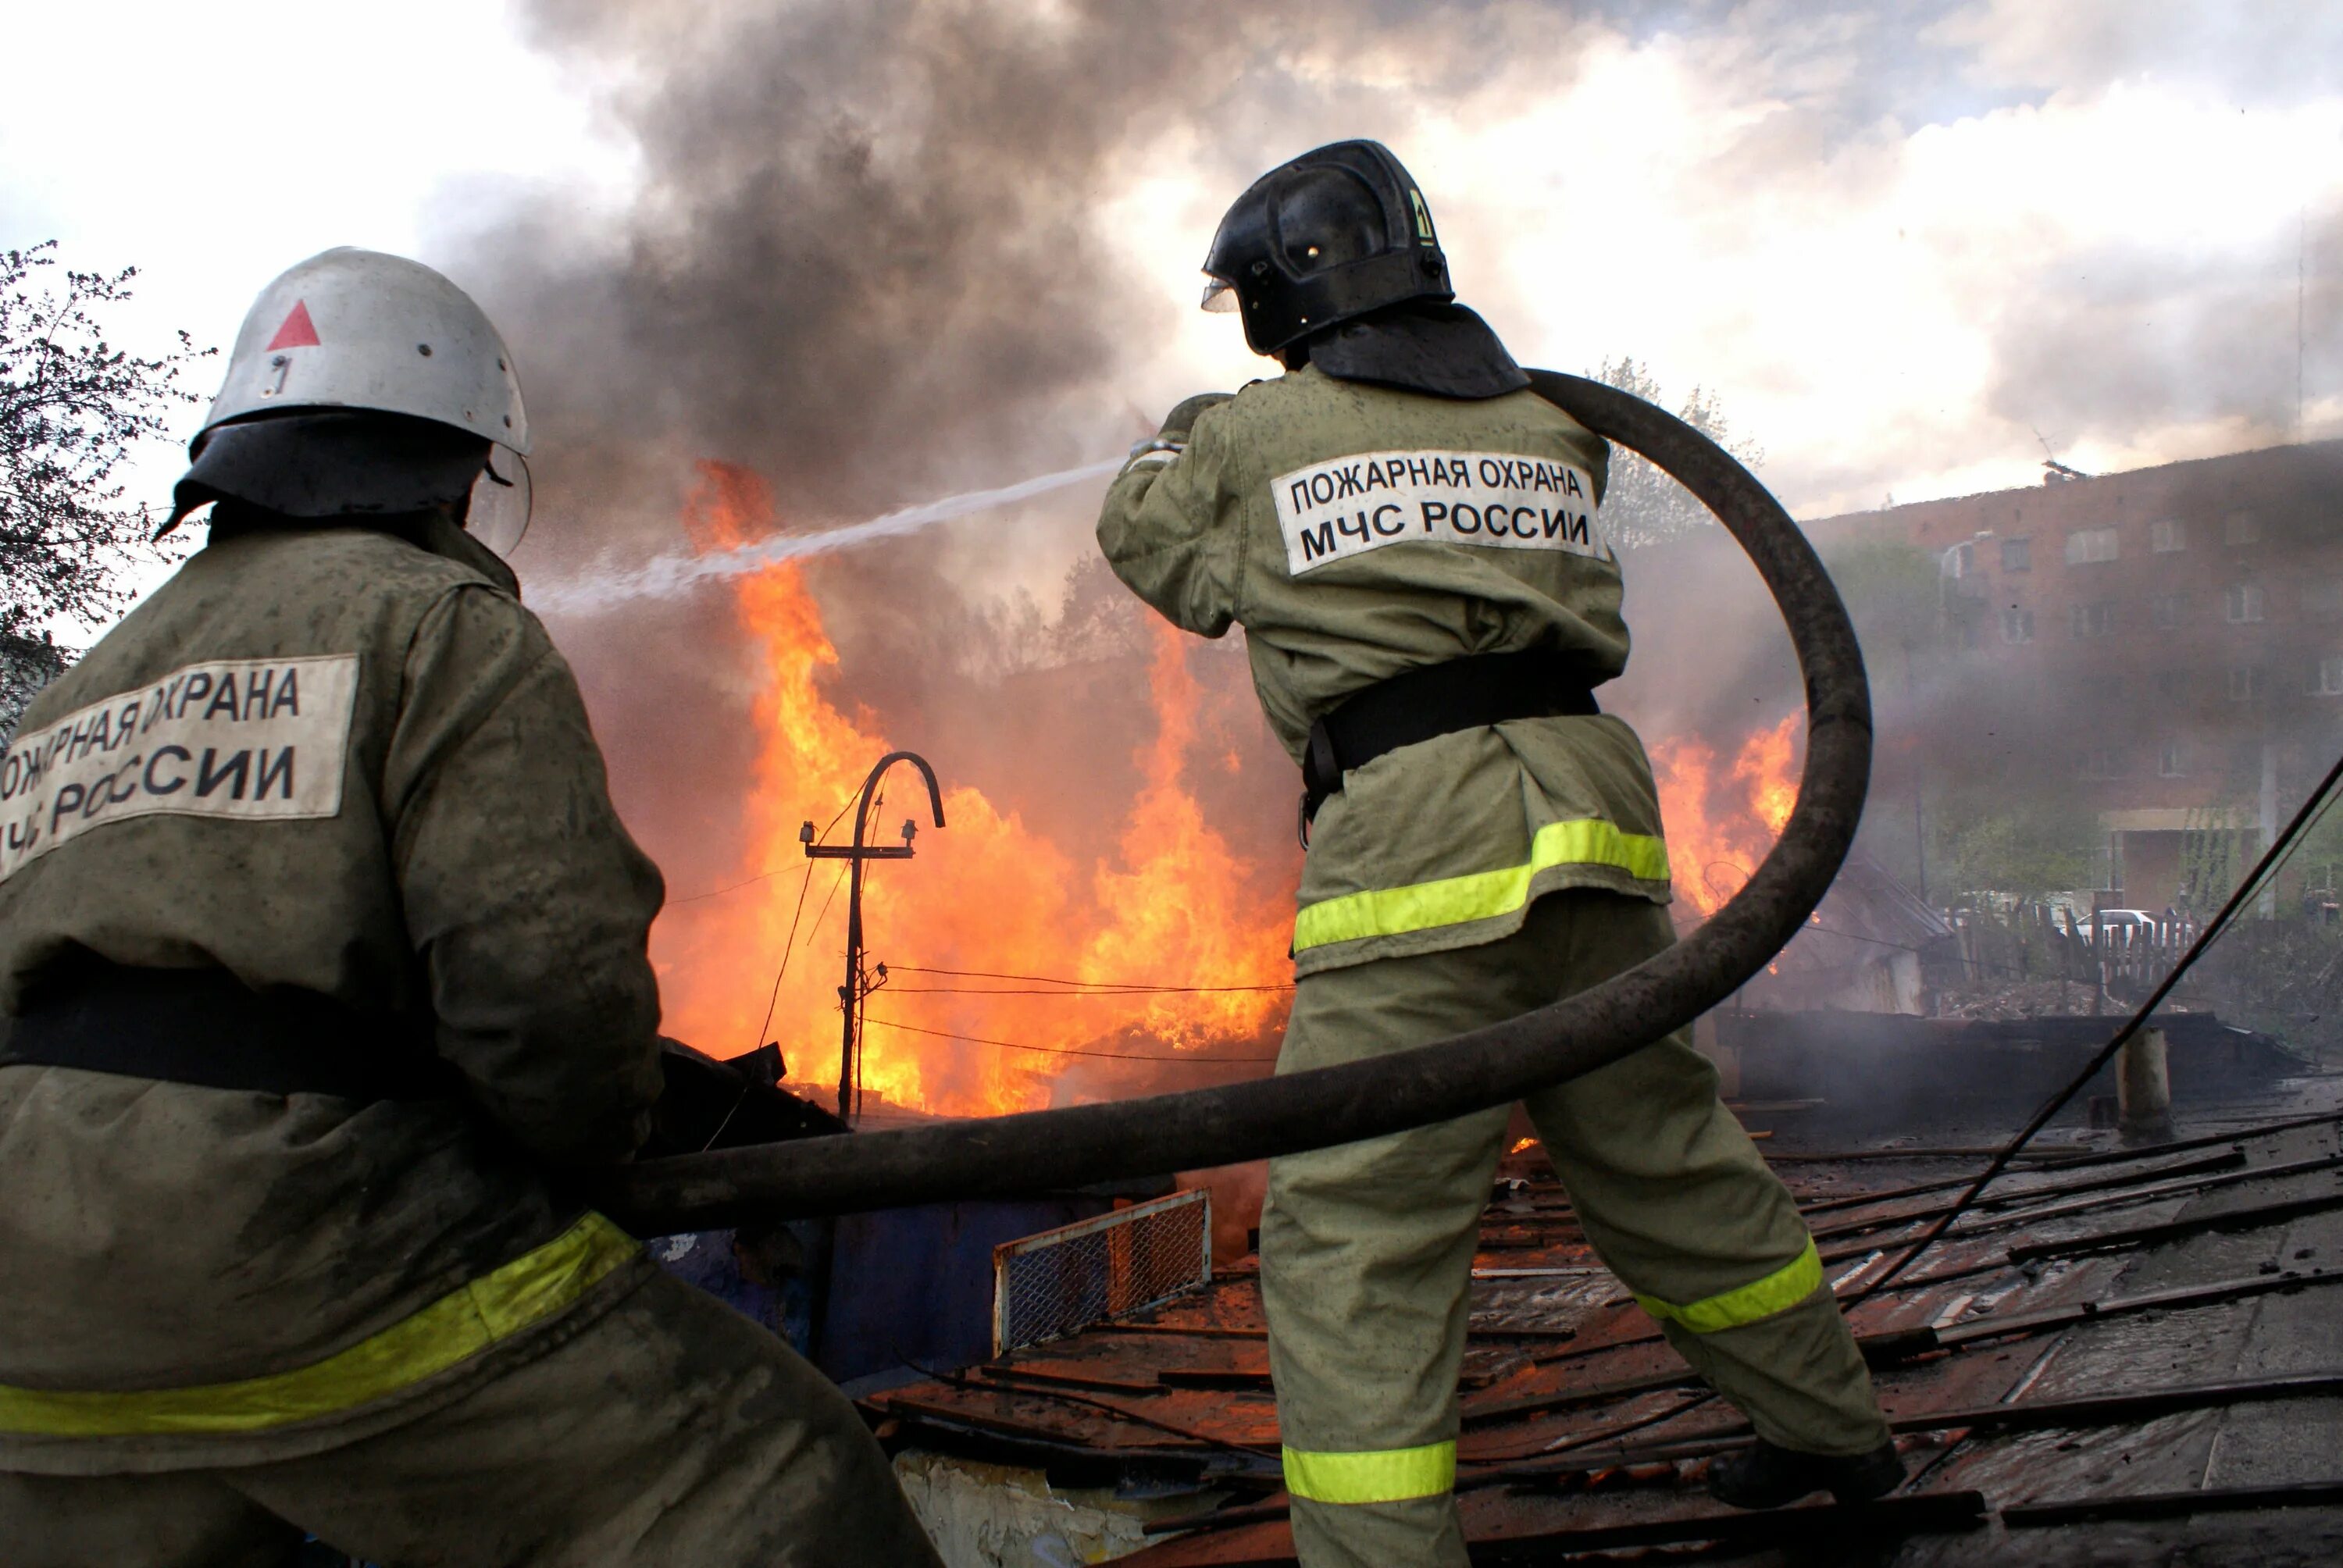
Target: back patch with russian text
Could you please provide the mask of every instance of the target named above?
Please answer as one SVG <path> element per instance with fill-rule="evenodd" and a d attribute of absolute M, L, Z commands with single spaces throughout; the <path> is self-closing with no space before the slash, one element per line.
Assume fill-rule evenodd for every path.
<path fill-rule="evenodd" d="M 1455 451 L 1406 451 L 1358 454 L 1325 461 L 1280 476 L 1272 483 L 1273 499 L 1293 577 L 1385 545 L 1413 541 L 1558 551 L 1606 559 L 1593 479 L 1583 470 L 1565 462 L 1516 454 Z"/>
<path fill-rule="evenodd" d="M 267 820 L 329 818 L 338 814 L 357 682 L 357 654 L 274 659 L 217 661 L 182 668 L 141 690 L 125 692 L 67 715 L 36 733 L 19 735 L 0 765 L 0 881 L 50 849 L 103 823 L 157 813 Z"/>

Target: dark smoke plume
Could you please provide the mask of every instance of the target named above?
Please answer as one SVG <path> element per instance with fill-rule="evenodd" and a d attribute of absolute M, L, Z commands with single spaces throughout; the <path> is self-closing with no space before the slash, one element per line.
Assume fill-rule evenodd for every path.
<path fill-rule="evenodd" d="M 1510 57 L 1491 35 L 1522 25 L 1507 7 L 1426 19 L 1404 7 L 1353 0 L 1288 18 L 1216 0 L 1172 8 L 830 0 L 785 6 L 715 5 L 677 21 L 674 8 L 603 0 L 540 0 L 526 13 L 538 45 L 608 88 L 606 106 L 639 147 L 641 196 L 618 214 L 557 196 L 501 211 L 488 230 L 450 222 L 457 264 L 520 350 L 537 429 L 540 524 L 517 565 L 544 578 L 591 570 L 594 560 L 685 548 L 679 518 L 702 458 L 741 466 L 769 482 L 783 528 L 817 527 L 1106 457 L 1151 427 L 1125 383 L 1194 301 L 1132 276 L 1100 215 L 1133 183 L 1157 175 L 1146 149 L 1176 148 L 1182 179 L 1232 196 L 1270 163 L 1340 135 L 1403 136 L 1419 94 L 1462 91 Z M 866 705 L 960 780 L 1071 824 L 1070 849 L 1104 852 L 1131 786 L 1127 759 L 1147 732 L 1141 609 L 1080 563 L 1093 491 L 1082 488 L 1039 508 L 1076 568 L 1062 602 L 972 605 L 929 548 L 888 547 L 820 560 L 809 569 L 841 656 L 840 706 Z M 721 587 L 556 625 L 593 702 L 623 808 L 680 893 L 726 880 L 738 868 L 729 819 L 752 771 L 743 709 L 757 678 Z M 1286 867 L 1292 778 L 1255 723 L 1236 748 L 1250 763 L 1210 801 L 1246 849 Z M 1050 630 L 1068 609 L 1128 652 L 1053 689 L 1084 688 L 1079 716 L 1027 714 L 996 676 L 1059 658 Z M 1403 91 L 1317 85 L 1295 63 L 1343 56 L 1365 35 L 1408 53 L 1415 77 Z M 1242 659 L 1199 656 L 1215 687 L 1242 687 Z M 1214 212 L 1206 209 L 1193 238 L 1201 260 Z"/>

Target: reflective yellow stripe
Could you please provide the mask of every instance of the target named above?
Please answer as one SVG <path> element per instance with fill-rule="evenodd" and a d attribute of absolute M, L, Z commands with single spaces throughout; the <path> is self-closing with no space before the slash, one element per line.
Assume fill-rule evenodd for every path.
<path fill-rule="evenodd" d="M 590 1212 L 562 1235 L 357 1343 L 307 1367 L 235 1382 L 137 1392 L 59 1392 L 0 1385 L 0 1432 L 72 1437 L 248 1432 L 338 1413 L 388 1395 L 442 1372 L 574 1304 L 587 1291 L 639 1251 L 639 1244 L 599 1214 Z"/>
<path fill-rule="evenodd" d="M 1415 1448 L 1359 1452 L 1312 1452 L 1284 1447 L 1282 1457 L 1286 1488 L 1292 1496 L 1326 1503 L 1356 1504 L 1393 1502 L 1443 1494 L 1453 1489 L 1456 1463 L 1456 1443 L 1453 1440 Z"/>
<path fill-rule="evenodd" d="M 1528 900 L 1531 880 L 1541 872 L 1566 864 L 1619 868 L 1642 881 L 1666 882 L 1670 874 L 1665 845 L 1660 838 L 1624 833 L 1605 819 L 1586 819 L 1550 823 L 1535 833 L 1528 863 L 1493 871 L 1468 874 L 1394 889 L 1361 891 L 1313 903 L 1298 912 L 1292 946 L 1295 953 L 1327 944 L 1408 932 L 1492 918 L 1521 909 Z"/>
<path fill-rule="evenodd" d="M 1654 1318 L 1675 1322 L 1694 1333 L 1706 1334 L 1762 1320 L 1795 1306 L 1814 1293 L 1823 1284 L 1823 1271 L 1815 1245 L 1810 1237 L 1801 1255 L 1789 1264 L 1748 1285 L 1682 1306 L 1638 1293 L 1634 1300 Z"/>

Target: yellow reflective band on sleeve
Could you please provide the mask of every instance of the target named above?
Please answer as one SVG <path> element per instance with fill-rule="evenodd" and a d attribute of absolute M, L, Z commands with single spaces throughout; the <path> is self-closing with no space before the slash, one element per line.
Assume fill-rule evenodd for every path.
<path fill-rule="evenodd" d="M 1530 883 L 1541 872 L 1569 864 L 1620 869 L 1640 881 L 1664 883 L 1670 877 L 1665 843 L 1657 837 L 1625 833 L 1605 819 L 1584 819 L 1546 824 L 1534 837 L 1530 859 L 1525 864 L 1387 890 L 1371 890 L 1320 901 L 1302 909 L 1297 916 L 1292 948 L 1296 953 L 1324 945 L 1470 922 L 1512 913 L 1528 902 Z"/>
<path fill-rule="evenodd" d="M 1456 1465 L 1456 1443 L 1453 1440 L 1414 1448 L 1356 1452 L 1312 1452 L 1284 1447 L 1282 1452 L 1285 1486 L 1292 1496 L 1324 1503 L 1358 1504 L 1395 1502 L 1443 1494 L 1453 1489 Z"/>
<path fill-rule="evenodd" d="M 0 1385 L 0 1432 L 69 1437 L 251 1432 L 339 1413 L 409 1388 L 563 1311 L 639 1251 L 639 1244 L 602 1216 L 590 1212 L 563 1234 L 339 1352 L 305 1367 L 235 1382 L 136 1392 L 61 1392 Z"/>
<path fill-rule="evenodd" d="M 1815 1242 L 1810 1237 L 1798 1259 L 1748 1285 L 1682 1306 L 1638 1293 L 1634 1299 L 1653 1318 L 1674 1322 L 1695 1334 L 1711 1333 L 1765 1319 L 1796 1305 L 1814 1293 L 1823 1283 L 1823 1270 Z"/>

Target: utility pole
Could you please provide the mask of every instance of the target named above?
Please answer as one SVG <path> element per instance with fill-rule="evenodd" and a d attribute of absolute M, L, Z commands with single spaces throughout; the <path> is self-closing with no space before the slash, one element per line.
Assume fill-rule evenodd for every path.
<path fill-rule="evenodd" d="M 2258 805 L 2259 839 L 2263 851 L 2267 853 L 2275 845 L 2278 829 L 2278 748 L 2274 739 L 2266 738 L 2262 743 Z M 2256 912 L 2262 920 L 2271 920 L 2276 916 L 2278 876 L 2274 870 L 2258 896 Z"/>
<path fill-rule="evenodd" d="M 861 898 L 865 864 L 870 860 L 912 859 L 916 822 L 906 818 L 900 846 L 869 846 L 864 838 L 876 789 L 887 770 L 898 761 L 909 761 L 920 770 L 929 794 L 934 825 L 940 829 L 945 823 L 935 771 L 925 759 L 906 750 L 888 753 L 874 767 L 861 789 L 850 846 L 826 846 L 816 843 L 812 821 L 804 822 L 799 835 L 809 859 L 836 859 L 849 860 L 850 894 L 845 982 L 839 990 L 842 1016 L 838 1115 L 850 1123 L 859 1111 L 856 1080 L 863 1000 L 874 986 L 863 969 L 863 936 Z M 883 964 L 876 974 L 879 986 L 886 982 Z"/>
<path fill-rule="evenodd" d="M 1925 769 L 1916 759 L 1914 774 L 1913 824 L 1916 858 L 1916 891 L 1922 904 L 1928 902 L 1924 809 Z M 1908 635 L 1902 641 L 1907 699 L 1913 701 L 1915 713 L 1918 712 L 1914 668 L 1914 642 Z"/>

